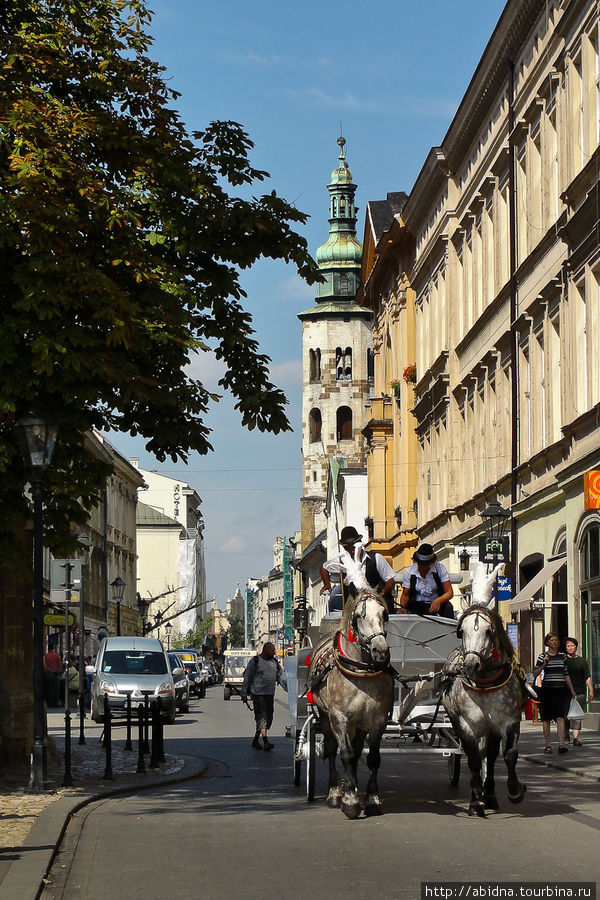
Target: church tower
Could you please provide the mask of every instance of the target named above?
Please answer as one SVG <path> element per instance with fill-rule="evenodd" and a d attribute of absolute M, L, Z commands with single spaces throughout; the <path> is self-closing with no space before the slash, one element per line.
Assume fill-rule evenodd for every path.
<path fill-rule="evenodd" d="M 342 458 L 345 466 L 366 466 L 366 448 L 362 433 L 366 420 L 365 406 L 373 380 L 372 312 L 356 304 L 354 299 L 360 283 L 362 247 L 356 236 L 355 184 L 345 156 L 345 139 L 340 136 L 338 164 L 327 187 L 329 194 L 329 238 L 317 251 L 316 260 L 325 281 L 320 284 L 315 306 L 299 314 L 302 325 L 303 390 L 302 419 L 303 486 L 301 516 L 301 536 L 303 551 L 326 526 L 325 510 L 329 461 L 332 457 Z"/>

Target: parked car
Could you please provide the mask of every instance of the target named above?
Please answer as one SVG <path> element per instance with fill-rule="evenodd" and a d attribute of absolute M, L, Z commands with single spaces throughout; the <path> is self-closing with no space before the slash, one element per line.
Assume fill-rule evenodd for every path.
<path fill-rule="evenodd" d="M 173 677 L 167 654 L 161 642 L 154 638 L 131 636 L 105 638 L 99 648 L 95 666 L 86 666 L 86 673 L 92 675 L 91 688 L 91 714 L 93 722 L 102 722 L 104 714 L 104 698 L 108 696 L 109 708 L 113 716 L 126 716 L 127 694 L 131 694 L 132 709 L 144 704 L 144 696 L 147 692 L 151 699 L 160 698 L 166 722 L 173 723 L 175 716 L 175 689 Z"/>
<path fill-rule="evenodd" d="M 206 687 L 207 677 L 202 671 L 199 664 L 195 661 L 187 660 L 182 660 L 185 672 L 188 676 L 190 687 L 190 695 L 194 695 L 202 699 L 206 694 Z"/>
<path fill-rule="evenodd" d="M 167 654 L 174 681 L 175 697 L 175 704 L 177 709 L 182 712 L 189 712 L 190 688 L 190 684 L 189 679 L 184 667 L 184 663 L 176 653 L 171 651 Z"/>

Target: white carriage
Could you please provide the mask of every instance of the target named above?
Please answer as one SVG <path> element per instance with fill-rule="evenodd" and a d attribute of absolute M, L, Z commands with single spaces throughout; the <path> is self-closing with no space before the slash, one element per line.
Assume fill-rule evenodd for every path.
<path fill-rule="evenodd" d="M 439 754 L 446 759 L 451 783 L 457 785 L 460 774 L 461 749 L 441 702 L 441 672 L 449 653 L 459 645 L 455 620 L 438 617 L 401 614 L 390 616 L 386 631 L 391 664 L 397 673 L 392 713 L 381 745 L 381 753 Z M 288 699 L 291 717 L 291 735 L 294 746 L 294 784 L 300 785 L 302 762 L 306 763 L 306 791 L 308 800 L 314 800 L 316 761 L 322 754 L 322 738 L 317 717 L 307 699 L 307 679 L 312 647 L 329 634 L 333 637 L 341 626 L 341 613 L 326 615 L 318 629 L 309 629 L 309 645 L 301 649 L 296 656 L 286 657 L 285 664 L 288 681 Z"/>

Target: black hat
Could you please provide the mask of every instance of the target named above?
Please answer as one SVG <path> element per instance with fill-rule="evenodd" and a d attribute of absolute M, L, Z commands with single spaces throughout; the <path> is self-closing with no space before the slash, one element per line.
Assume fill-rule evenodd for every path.
<path fill-rule="evenodd" d="M 353 544 L 362 539 L 362 537 L 353 526 L 346 526 L 341 530 L 340 541 L 341 545 L 349 544 Z"/>
<path fill-rule="evenodd" d="M 413 558 L 415 561 L 424 563 L 431 562 L 437 559 L 437 557 L 431 545 L 424 542 L 413 554 Z"/>

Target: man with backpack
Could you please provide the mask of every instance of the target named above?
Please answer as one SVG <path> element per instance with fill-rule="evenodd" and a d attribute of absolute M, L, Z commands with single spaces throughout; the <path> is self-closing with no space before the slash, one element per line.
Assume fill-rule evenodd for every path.
<path fill-rule="evenodd" d="M 249 694 L 253 700 L 256 729 L 252 744 L 252 749 L 270 751 L 275 746 L 268 739 L 268 731 L 272 724 L 274 711 L 274 697 L 277 683 L 287 690 L 287 681 L 285 673 L 275 654 L 277 650 L 272 642 L 266 642 L 263 647 L 261 653 L 251 658 L 246 667 L 242 688 L 242 701 L 247 702 Z M 261 735 L 263 740 L 262 748 L 259 740 Z"/>
<path fill-rule="evenodd" d="M 448 618 L 454 618 L 454 612 L 451 600 L 453 596 L 453 590 L 446 568 L 437 561 L 437 557 L 431 545 L 424 543 L 417 550 L 413 556 L 414 563 L 406 569 L 402 576 L 402 584 L 403 588 L 400 600 L 400 606 L 408 612 L 415 612 L 420 615 L 435 615 Z"/>

